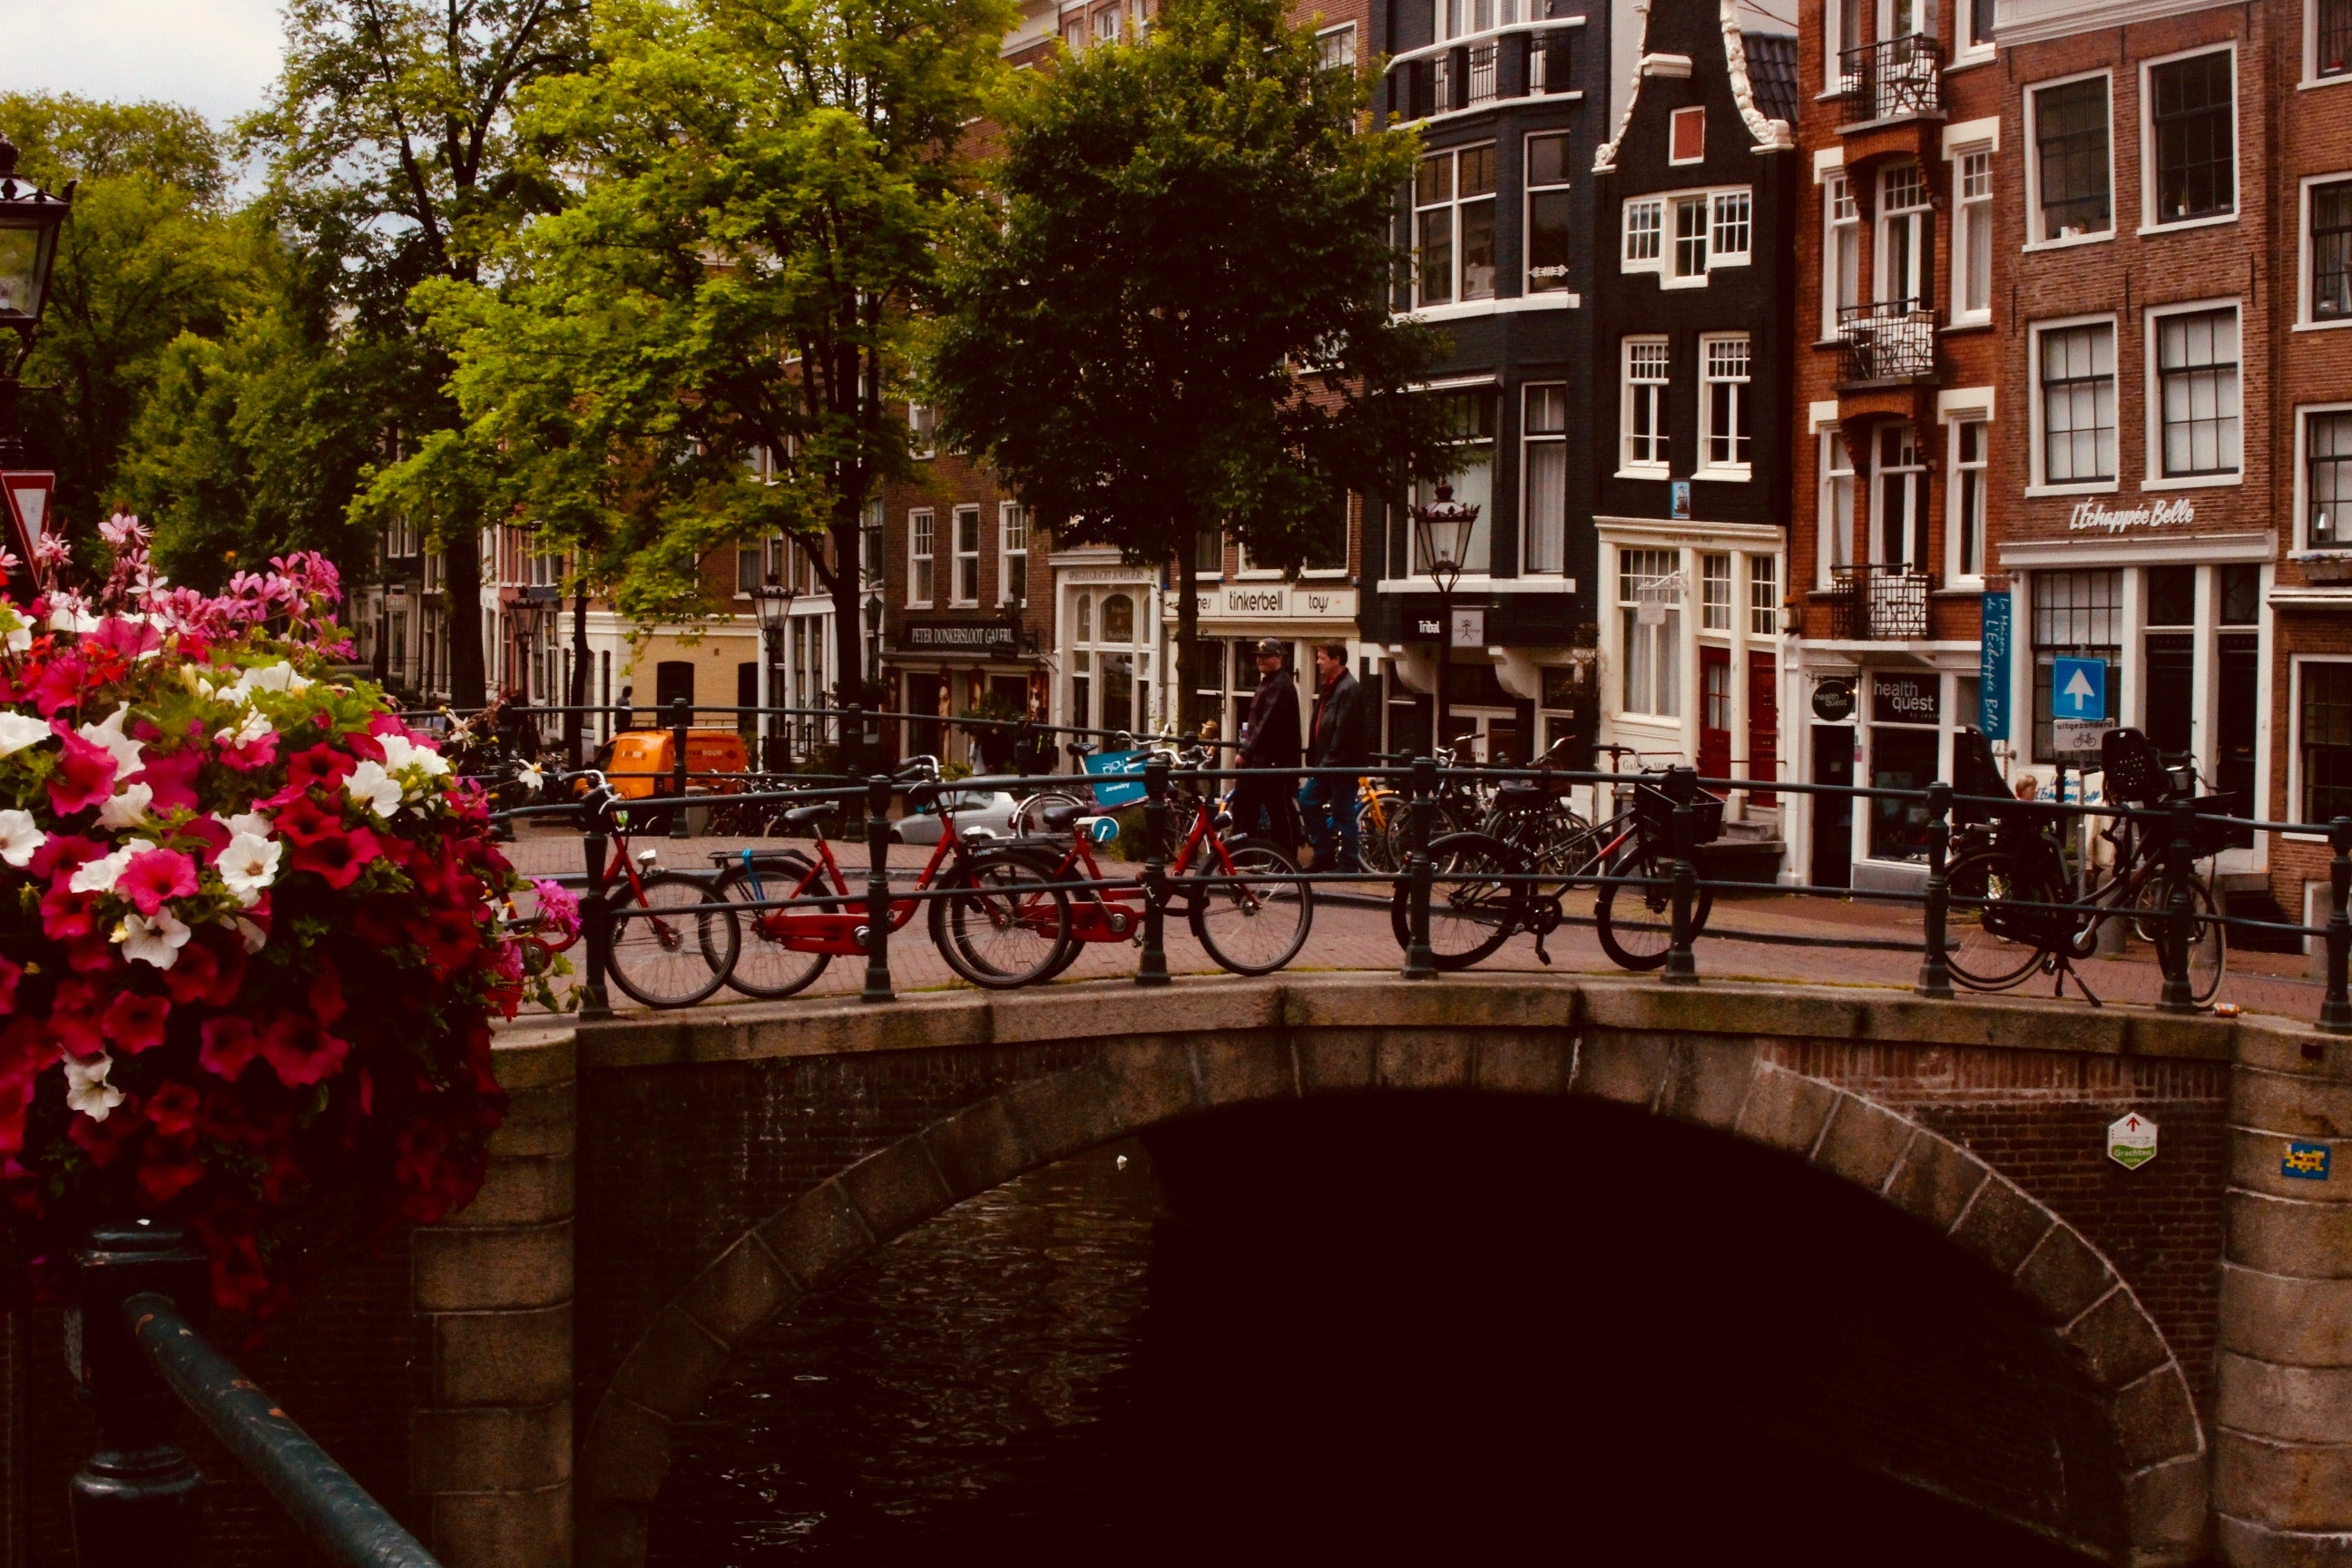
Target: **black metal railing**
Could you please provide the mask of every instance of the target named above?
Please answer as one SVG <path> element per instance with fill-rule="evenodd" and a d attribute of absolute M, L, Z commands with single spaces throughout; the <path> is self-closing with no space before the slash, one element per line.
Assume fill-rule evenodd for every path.
<path fill-rule="evenodd" d="M 197 1513 L 203 1477 L 175 1439 L 178 1408 L 184 1405 L 273 1497 L 329 1562 L 341 1568 L 441 1568 L 436 1559 L 203 1334 L 194 1316 L 208 1297 L 205 1258 L 176 1226 L 135 1220 L 96 1229 L 76 1255 L 76 1293 L 66 1328 L 68 1360 L 99 1422 L 99 1445 L 71 1483 L 69 1501 L 77 1568 L 185 1568 L 203 1556 Z"/>
<path fill-rule="evenodd" d="M 1393 62 L 1388 69 L 1387 112 L 1396 121 L 1416 121 L 1497 101 L 1573 90 L 1570 56 L 1574 29 L 1527 27 L 1509 30 L 1482 40 L 1417 54 Z"/>
<path fill-rule="evenodd" d="M 1832 635 L 1836 639 L 1876 641 L 1926 638 L 1929 630 L 1928 604 L 1933 584 L 1931 575 L 1899 563 L 1866 563 L 1832 568 Z"/>
<path fill-rule="evenodd" d="M 1937 39 L 1914 33 L 1846 49 L 1841 53 L 1842 95 L 1860 123 L 1943 115 L 1941 84 L 1946 55 Z"/>
<path fill-rule="evenodd" d="M 1841 355 L 1839 384 L 1843 388 L 1932 380 L 1937 375 L 1937 348 L 1941 322 L 1941 311 L 1916 298 L 1873 302 L 1839 309 L 1838 330 Z"/>

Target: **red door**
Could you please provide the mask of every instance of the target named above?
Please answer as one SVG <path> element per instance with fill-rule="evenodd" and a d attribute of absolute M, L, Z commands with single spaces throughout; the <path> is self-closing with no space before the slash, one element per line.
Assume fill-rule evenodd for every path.
<path fill-rule="evenodd" d="M 1704 647 L 1700 648 L 1701 721 L 1696 765 L 1701 777 L 1720 778 L 1728 776 L 1731 753 L 1731 671 L 1728 649 Z"/>
<path fill-rule="evenodd" d="M 1755 779 L 1770 779 L 1777 776 L 1777 719 L 1775 668 L 1772 655 L 1750 651 L 1748 666 L 1748 777 Z M 1776 805 L 1776 796 L 1769 791 L 1760 791 L 1750 796 L 1753 804 L 1762 806 Z"/>

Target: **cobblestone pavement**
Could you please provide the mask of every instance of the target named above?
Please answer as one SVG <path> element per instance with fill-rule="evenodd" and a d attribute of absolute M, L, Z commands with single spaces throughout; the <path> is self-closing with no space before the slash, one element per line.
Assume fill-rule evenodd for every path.
<path fill-rule="evenodd" d="M 1753 895 L 1719 895 L 1707 930 L 1694 948 L 1701 978 L 1909 988 L 1917 976 L 1918 952 L 1845 945 L 1858 940 L 1877 943 L 1918 942 L 1922 918 L 1916 906 L 1780 894 L 1761 888 Z M 1395 971 L 1402 961 L 1387 910 L 1387 885 L 1371 882 L 1342 894 L 1318 887 L 1311 934 L 1290 972 Z M 2255 1012 L 2308 1020 L 2316 1016 L 2323 992 L 2302 955 L 2232 952 L 2219 1000 Z M 2102 1002 L 2153 1005 L 2162 983 L 2152 950 L 2135 942 L 2122 958 L 2093 958 L 2076 966 Z M 929 942 L 919 913 L 888 944 L 894 985 L 904 993 L 962 985 Z M 1600 947 L 1591 922 L 1591 893 L 1569 900 L 1570 923 L 1546 941 L 1552 972 L 1622 974 Z M 583 844 L 575 833 L 526 830 L 506 852 L 524 875 L 577 874 L 583 869 Z M 653 850 L 662 868 L 709 871 L 713 853 L 780 841 L 645 837 L 632 842 L 635 851 Z M 1131 942 L 1091 943 L 1062 977 L 1063 982 L 1133 976 L 1139 954 Z M 1166 928 L 1168 963 L 1174 973 L 1211 973 L 1217 968 L 1179 918 Z M 837 959 L 801 995 L 820 998 L 856 993 L 864 983 L 863 959 Z M 1547 969 L 1531 937 L 1514 936 L 1479 970 L 1538 972 Z M 890 861 L 900 879 L 911 879 L 929 856 L 928 848 L 896 845 Z M 854 889 L 862 888 L 865 847 L 836 842 L 834 848 Z M 2019 988 L 2017 994 L 2048 997 L 2052 984 L 2046 975 Z M 741 999 L 722 989 L 707 1005 Z M 2070 984 L 2066 1005 L 2087 1006 Z M 615 1006 L 630 1005 L 615 991 Z"/>

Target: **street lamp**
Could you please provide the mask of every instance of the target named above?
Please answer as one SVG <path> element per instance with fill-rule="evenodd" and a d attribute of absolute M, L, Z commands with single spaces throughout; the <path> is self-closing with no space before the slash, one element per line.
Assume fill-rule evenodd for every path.
<path fill-rule="evenodd" d="M 794 595 L 793 588 L 782 584 L 778 574 L 769 573 L 754 595 L 767 673 L 767 705 L 772 709 L 788 705 L 776 698 L 776 675 L 782 665 L 782 637 L 788 624 Z M 763 749 L 762 766 L 766 771 L 782 772 L 782 766 L 772 755 L 779 731 L 778 716 L 772 713 L 763 714 L 761 731 L 768 743 Z"/>
<path fill-rule="evenodd" d="M 859 706 L 863 707 L 866 695 L 880 685 L 882 633 L 885 602 L 877 586 L 869 595 L 864 605 L 866 626 L 866 666 L 859 685 Z M 878 756 L 879 738 L 879 721 L 873 710 L 868 710 L 867 728 L 861 736 L 860 743 L 869 754 Z M 886 699 L 877 699 L 877 707 L 887 706 Z"/>
<path fill-rule="evenodd" d="M 1442 746 L 1446 740 L 1450 710 L 1450 650 L 1453 638 L 1452 601 L 1463 570 L 1480 509 L 1478 504 L 1454 500 L 1450 482 L 1436 485 L 1433 501 L 1410 508 L 1421 553 L 1439 593 L 1441 626 L 1438 645 L 1435 744 Z"/>
<path fill-rule="evenodd" d="M 63 196 L 52 196 L 15 176 L 19 149 L 0 134 L 0 327 L 15 331 L 21 341 L 0 372 L 0 470 L 16 468 L 24 462 L 25 453 L 18 416 L 19 374 L 32 349 L 48 290 L 59 232 L 68 214 L 75 185 L 68 182 Z M 22 476 L 26 483 L 8 485 L 7 506 L 26 554 L 26 572 L 30 574 L 45 516 L 51 476 Z"/>

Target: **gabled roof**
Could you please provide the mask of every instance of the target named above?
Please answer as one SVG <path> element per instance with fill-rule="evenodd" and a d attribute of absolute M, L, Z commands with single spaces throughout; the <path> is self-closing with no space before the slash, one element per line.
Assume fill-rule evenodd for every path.
<path fill-rule="evenodd" d="M 1726 66 L 1730 89 L 1759 153 L 1794 147 L 1793 129 L 1797 114 L 1796 39 L 1778 33 L 1745 34 L 1738 18 L 1739 0 L 1717 0 Z M 1648 48 L 1648 25 L 1653 9 L 1674 0 L 1633 0 L 1643 47 L 1636 51 L 1635 75 L 1620 120 L 1609 141 L 1597 149 L 1593 167 L 1596 173 L 1614 169 L 1617 150 L 1636 111 L 1643 79 L 1654 74 L 1688 77 L 1697 62 L 1682 57 L 1651 53 Z"/>
<path fill-rule="evenodd" d="M 1797 61 L 1798 40 L 1795 36 L 1749 31 L 1742 38 L 1752 92 L 1758 109 L 1767 120 L 1779 120 L 1793 126 L 1798 114 L 1799 98 Z"/>

